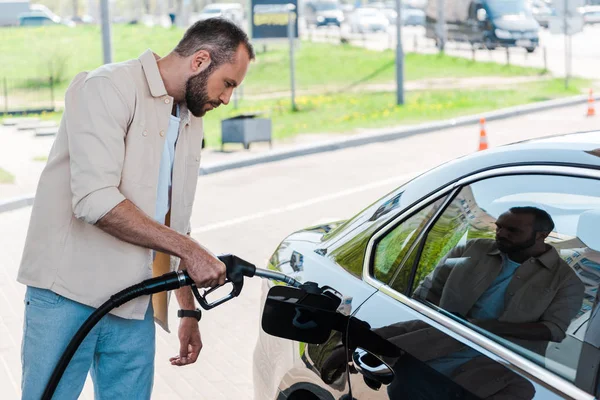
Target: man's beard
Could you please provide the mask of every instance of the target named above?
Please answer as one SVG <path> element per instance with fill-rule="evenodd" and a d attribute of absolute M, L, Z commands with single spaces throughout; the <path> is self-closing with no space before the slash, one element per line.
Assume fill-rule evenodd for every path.
<path fill-rule="evenodd" d="M 188 110 L 196 117 L 200 117 L 204 116 L 206 112 L 205 107 L 207 104 L 211 104 L 215 108 L 219 106 L 222 103 L 218 100 L 214 101 L 210 100 L 207 89 L 208 79 L 215 67 L 211 64 L 208 68 L 197 75 L 192 77 L 187 80 L 186 85 L 185 99 Z"/>
<path fill-rule="evenodd" d="M 501 252 L 509 254 L 516 253 L 529 248 L 536 244 L 536 232 L 534 231 L 529 239 L 523 242 L 519 243 L 502 242 L 502 240 L 496 239 L 496 243 L 498 248 Z"/>

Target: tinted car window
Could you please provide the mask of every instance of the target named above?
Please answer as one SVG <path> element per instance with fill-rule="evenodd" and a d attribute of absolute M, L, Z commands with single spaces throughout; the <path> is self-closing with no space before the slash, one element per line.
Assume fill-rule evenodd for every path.
<path fill-rule="evenodd" d="M 406 256 L 414 243 L 418 238 L 420 234 L 445 200 L 441 199 L 420 210 L 402 222 L 391 231 L 380 239 L 375 247 L 375 252 L 373 272 L 375 278 L 385 283 L 389 282 L 392 277 L 403 264 Z"/>
<path fill-rule="evenodd" d="M 600 279 L 600 238 L 595 227 L 600 226 L 600 181 L 596 180 L 561 176 L 520 175 L 491 178 L 464 187 L 448 206 L 425 236 L 415 273 L 412 296 L 430 306 L 455 318 L 555 373 L 573 382 L 582 389 L 594 394 L 600 357 L 600 316 L 597 311 Z"/>
<path fill-rule="evenodd" d="M 387 223 L 388 220 L 394 217 L 394 211 L 400 207 L 402 193 L 398 193 L 380 204 L 374 204 L 362 213 L 342 225 L 324 237 L 324 240 L 330 240 L 338 236 L 337 240 L 344 240 L 342 236 L 351 236 L 351 238 L 341 246 L 334 249 L 330 255 L 333 260 L 348 271 L 359 277 L 362 273 L 366 251 L 369 242 L 374 233 Z M 368 212 L 369 208 L 374 211 Z"/>

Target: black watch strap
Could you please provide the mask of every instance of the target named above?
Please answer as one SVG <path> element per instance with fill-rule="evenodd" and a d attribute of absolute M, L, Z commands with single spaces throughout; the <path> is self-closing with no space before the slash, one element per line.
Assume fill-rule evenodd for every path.
<path fill-rule="evenodd" d="M 198 321 L 200 321 L 202 314 L 201 310 L 197 308 L 198 309 L 192 310 L 183 310 L 179 309 L 177 314 L 179 318 L 188 317 L 194 318 Z"/>

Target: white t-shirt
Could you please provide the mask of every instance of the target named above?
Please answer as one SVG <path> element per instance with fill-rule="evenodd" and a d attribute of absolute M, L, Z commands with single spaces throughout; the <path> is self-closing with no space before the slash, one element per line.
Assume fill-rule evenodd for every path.
<path fill-rule="evenodd" d="M 179 110 L 178 105 L 176 111 L 176 116 L 171 115 L 160 163 L 157 192 L 155 219 L 159 223 L 164 224 L 166 215 L 170 208 L 171 196 L 172 174 L 175 152 L 175 145 L 177 141 L 180 123 Z"/>

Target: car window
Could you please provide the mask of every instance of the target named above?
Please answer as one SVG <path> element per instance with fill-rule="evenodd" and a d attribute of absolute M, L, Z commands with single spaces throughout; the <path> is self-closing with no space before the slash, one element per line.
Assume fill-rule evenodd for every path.
<path fill-rule="evenodd" d="M 412 297 L 458 320 L 547 369 L 573 382 L 582 389 L 594 394 L 600 358 L 600 315 L 597 311 L 600 279 L 600 236 L 596 233 L 600 222 L 600 181 L 575 177 L 540 175 L 519 175 L 490 178 L 463 187 L 424 236 L 414 274 Z M 396 277 L 391 286 L 396 287 Z"/>
<path fill-rule="evenodd" d="M 388 283 L 392 277 L 404 263 L 407 254 L 427 224 L 439 209 L 445 198 L 442 198 L 426 206 L 399 224 L 395 228 L 378 240 L 375 246 L 373 268 L 373 273 L 374 277 L 384 283 Z M 403 287 L 398 290 L 404 292 Z"/>
<path fill-rule="evenodd" d="M 362 275 L 364 260 L 368 245 L 370 240 L 376 231 L 383 227 L 395 216 L 395 212 L 401 205 L 401 201 L 403 192 L 400 192 L 368 207 L 356 216 L 324 236 L 324 240 L 330 240 L 334 241 L 333 249 L 329 255 L 333 261 L 351 273 L 358 277 Z M 348 236 L 349 240 L 345 241 Z M 339 242 L 343 243 L 338 246 Z"/>

